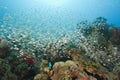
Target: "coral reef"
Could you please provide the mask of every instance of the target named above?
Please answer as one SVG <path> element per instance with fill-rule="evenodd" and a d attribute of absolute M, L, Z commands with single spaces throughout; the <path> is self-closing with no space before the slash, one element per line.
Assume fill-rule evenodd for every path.
<path fill-rule="evenodd" d="M 8 23 L 3 23 L 0 27 L 0 58 L 0 80 L 115 80 L 120 79 L 120 53 L 120 28 L 108 24 L 106 19 L 102 17 L 100 17 L 91 23 L 87 22 L 88 21 L 83 21 L 78 24 L 76 29 L 73 33 L 60 36 L 61 37 L 57 38 L 51 34 L 43 34 L 37 30 L 36 31 L 32 31 L 32 27 L 29 28 L 31 29 L 25 28 L 13 28 L 10 26 L 15 26 L 11 24 L 9 24 L 9 20 L 6 21 L 7 22 L 8 21 Z M 18 23 L 14 25 L 18 26 Z M 29 25 L 24 25 L 27 26 Z M 5 27 L 7 26 L 8 28 Z M 52 38 L 50 37 L 53 36 Z"/>

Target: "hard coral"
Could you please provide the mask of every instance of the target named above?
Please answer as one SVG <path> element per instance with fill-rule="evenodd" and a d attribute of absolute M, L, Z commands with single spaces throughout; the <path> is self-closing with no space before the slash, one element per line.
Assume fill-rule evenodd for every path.
<path fill-rule="evenodd" d="M 9 50 L 10 44 L 9 42 L 4 39 L 5 38 L 0 37 L 0 58 L 3 58 L 7 56 Z"/>
<path fill-rule="evenodd" d="M 46 74 L 42 74 L 44 73 L 40 74 L 37 74 L 34 78 L 34 80 L 47 80 L 48 79 L 48 75 Z"/>
<path fill-rule="evenodd" d="M 34 78 L 34 80 L 47 80 L 51 74 L 50 69 L 48 66 L 48 61 L 46 60 L 42 60 L 40 64 L 40 69 L 39 74 L 37 74 Z"/>
<path fill-rule="evenodd" d="M 80 72 L 78 65 L 75 65 L 77 64 L 73 61 L 69 60 L 70 61 L 62 62 L 56 62 L 53 66 L 53 70 L 54 72 L 52 77 L 50 78 L 53 80 L 71 80 L 76 79 L 80 80 L 82 80 L 80 79 L 87 80 L 87 76 L 82 72 Z"/>
<path fill-rule="evenodd" d="M 114 27 L 110 28 L 109 32 L 111 36 L 110 35 L 110 40 L 115 44 L 120 45 L 119 42 L 120 44 L 120 28 L 117 28 Z"/>
<path fill-rule="evenodd" d="M 82 57 L 78 54 L 80 54 L 80 51 L 78 49 L 72 48 L 71 47 L 69 55 L 72 59 L 72 60 L 76 61 L 80 59 Z"/>

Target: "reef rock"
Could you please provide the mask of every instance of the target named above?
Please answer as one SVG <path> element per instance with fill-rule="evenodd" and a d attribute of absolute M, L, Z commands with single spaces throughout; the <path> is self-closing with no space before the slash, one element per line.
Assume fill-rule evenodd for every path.
<path fill-rule="evenodd" d="M 34 78 L 34 80 L 47 80 L 48 79 L 48 75 L 46 74 L 42 74 L 44 73 L 40 74 L 37 74 Z"/>
<path fill-rule="evenodd" d="M 120 45 L 120 28 L 117 28 L 113 27 L 112 29 L 111 27 L 109 31 L 110 35 L 110 40 L 115 44 Z"/>
<path fill-rule="evenodd" d="M 10 43 L 3 38 L 0 37 L 0 58 L 3 58 L 7 56 L 9 50 L 10 44 Z"/>
<path fill-rule="evenodd" d="M 56 62 L 53 66 L 53 75 L 51 77 L 52 80 L 72 80 L 76 79 L 81 80 L 88 80 L 88 77 L 86 73 L 85 75 L 85 73 L 80 71 L 78 65 L 73 61 L 69 60 L 65 62 Z"/>

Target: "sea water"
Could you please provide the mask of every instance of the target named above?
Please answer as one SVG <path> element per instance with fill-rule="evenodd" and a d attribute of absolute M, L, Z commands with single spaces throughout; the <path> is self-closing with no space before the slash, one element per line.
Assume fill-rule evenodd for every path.
<path fill-rule="evenodd" d="M 85 62 L 87 62 L 86 58 L 98 64 L 104 68 L 113 75 L 113 72 L 116 72 L 116 76 L 118 75 L 120 64 L 119 66 L 120 54 L 120 9 L 119 0 L 0 0 L 0 67 L 0 80 L 7 80 L 10 78 L 13 80 L 13 76 L 17 80 L 33 80 L 35 76 L 39 73 L 39 70 L 44 73 L 44 66 L 51 69 L 47 71 L 53 72 L 54 64 L 58 62 L 65 62 L 69 60 L 76 61 L 77 57 L 75 60 L 74 56 L 79 55 L 85 56 Z M 73 57 L 71 52 L 72 50 L 80 51 L 80 54 L 75 54 Z M 105 79 L 103 75 L 100 79 L 94 76 L 94 77 L 101 80 Z M 57 80 L 50 76 L 48 78 L 51 80 Z M 72 80 L 77 80 L 78 78 L 72 78 Z M 94 73 L 96 74 L 100 77 L 100 74 Z M 90 74 L 86 72 L 87 76 Z M 77 62 L 81 62 L 78 59 Z M 110 80 L 110 76 L 109 78 L 106 79 Z M 48 70 L 45 67 L 46 71 Z M 24 72 L 22 71 L 27 70 Z M 62 80 L 64 79 L 59 79 Z"/>

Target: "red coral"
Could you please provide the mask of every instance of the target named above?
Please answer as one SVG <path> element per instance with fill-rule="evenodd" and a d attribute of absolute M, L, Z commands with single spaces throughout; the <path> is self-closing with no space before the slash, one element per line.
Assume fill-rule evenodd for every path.
<path fill-rule="evenodd" d="M 80 79 L 82 80 L 89 80 L 89 79 L 85 77 L 85 78 Z"/>
<path fill-rule="evenodd" d="M 30 56 L 27 56 L 25 61 L 27 64 L 34 65 L 35 63 L 34 59 Z"/>

